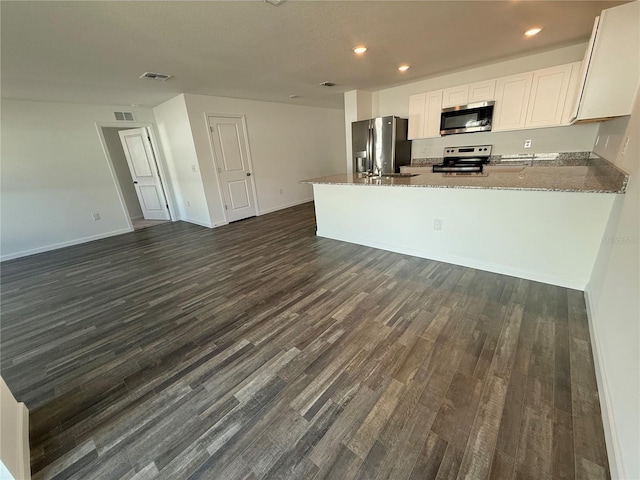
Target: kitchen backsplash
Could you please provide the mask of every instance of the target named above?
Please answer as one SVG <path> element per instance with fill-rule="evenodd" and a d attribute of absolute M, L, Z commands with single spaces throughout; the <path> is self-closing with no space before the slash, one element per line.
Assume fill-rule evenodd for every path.
<path fill-rule="evenodd" d="M 507 165 L 512 164 L 532 166 L 585 166 L 601 159 L 599 156 L 590 152 L 569 152 L 547 153 L 515 154 L 491 155 L 489 164 L 494 164 Z M 427 166 L 442 163 L 442 157 L 427 157 L 425 158 L 413 158 L 411 161 L 411 166 Z"/>

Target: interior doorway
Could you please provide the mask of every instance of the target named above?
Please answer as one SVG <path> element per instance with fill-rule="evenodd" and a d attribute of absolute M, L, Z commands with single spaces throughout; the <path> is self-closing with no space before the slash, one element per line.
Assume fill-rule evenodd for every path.
<path fill-rule="evenodd" d="M 132 126 L 99 126 L 105 152 L 112 167 L 115 181 L 120 191 L 121 197 L 131 228 L 137 230 L 171 221 L 171 215 L 167 200 L 166 191 L 155 154 L 156 149 L 146 127 Z M 153 183 L 153 193 L 147 183 Z M 124 137 L 129 139 L 128 144 Z M 147 182 L 147 177 L 152 180 Z"/>
<path fill-rule="evenodd" d="M 256 191 L 251 160 L 245 119 L 243 115 L 233 116 L 209 115 L 208 120 L 214 164 L 218 174 L 218 179 L 225 209 L 226 221 L 231 222 L 255 216 L 257 215 Z"/>

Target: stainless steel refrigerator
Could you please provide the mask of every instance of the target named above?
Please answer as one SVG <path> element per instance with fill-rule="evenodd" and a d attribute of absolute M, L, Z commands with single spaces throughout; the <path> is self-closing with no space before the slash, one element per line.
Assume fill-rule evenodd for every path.
<path fill-rule="evenodd" d="M 393 116 L 386 116 L 352 123 L 352 138 L 353 172 L 371 172 L 377 175 L 381 173 L 398 173 L 400 166 L 409 165 L 411 161 L 411 141 L 407 139 L 408 120 Z"/>

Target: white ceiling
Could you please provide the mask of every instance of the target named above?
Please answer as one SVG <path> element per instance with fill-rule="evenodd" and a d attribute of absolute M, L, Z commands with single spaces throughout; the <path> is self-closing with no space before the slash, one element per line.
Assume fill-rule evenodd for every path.
<path fill-rule="evenodd" d="M 354 89 L 376 90 L 506 58 L 583 42 L 589 38 L 594 19 L 602 9 L 626 2 L 616 1 L 481 1 L 286 1 L 278 7 L 261 1 L 5 1 L 0 2 L 1 28 L 1 82 L 2 97 L 76 103 L 154 106 L 182 92 L 342 108 L 343 92 Z M 137 78 L 146 71 L 172 74 L 173 78 L 165 82 Z M 537 25 L 545 27 L 542 33 L 530 39 L 523 38 L 523 31 Z M 356 57 L 350 48 L 363 43 L 369 49 L 363 57 Z M 402 62 L 412 66 L 405 74 L 396 69 Z M 323 80 L 337 83 L 331 88 L 318 86 Z"/>

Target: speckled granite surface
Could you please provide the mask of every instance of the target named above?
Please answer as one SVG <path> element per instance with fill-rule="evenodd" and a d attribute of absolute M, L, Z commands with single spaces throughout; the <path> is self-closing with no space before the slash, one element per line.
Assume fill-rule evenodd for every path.
<path fill-rule="evenodd" d="M 524 154 L 502 155 L 491 155 L 489 165 L 512 165 L 512 164 L 532 166 L 586 166 L 592 156 L 598 156 L 590 152 L 561 152 L 557 153 L 546 153 Z M 411 160 L 411 167 L 427 166 L 442 163 L 443 157 L 430 157 L 428 158 L 415 158 Z"/>
<path fill-rule="evenodd" d="M 608 161 L 591 154 L 584 165 L 556 165 L 551 166 L 527 165 L 517 164 L 524 168 L 511 171 L 490 170 L 487 174 L 481 176 L 465 175 L 450 176 L 432 172 L 430 167 L 424 167 L 425 172 L 413 177 L 367 177 L 362 174 L 348 174 L 336 175 L 307 180 L 301 183 L 318 184 L 385 186 L 443 188 L 493 189 L 603 193 L 625 193 L 628 176 Z"/>

